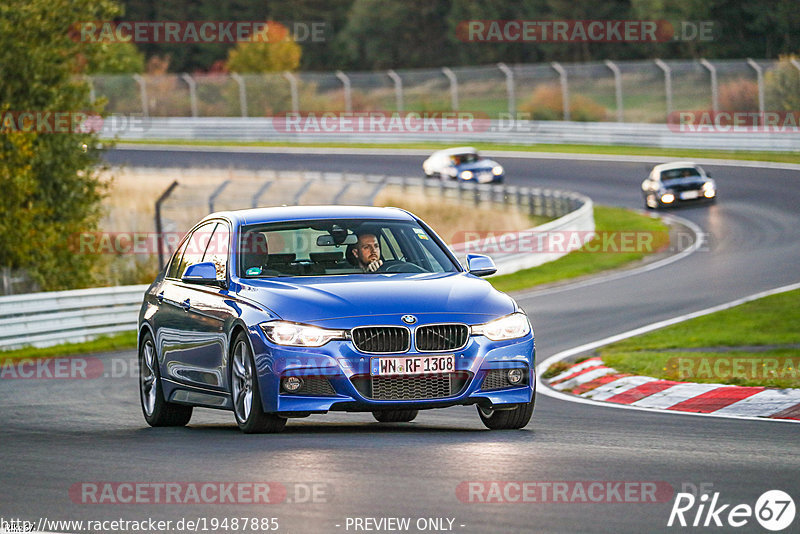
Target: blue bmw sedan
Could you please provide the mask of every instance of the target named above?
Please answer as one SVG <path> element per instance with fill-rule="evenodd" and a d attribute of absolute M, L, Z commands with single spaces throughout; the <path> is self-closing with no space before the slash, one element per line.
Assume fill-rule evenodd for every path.
<path fill-rule="evenodd" d="M 495 273 L 494 263 L 486 256 L 468 255 L 463 267 L 445 244 L 420 218 L 397 208 L 327 206 L 266 208 L 218 213 L 207 216 L 188 232 L 168 263 L 146 292 L 139 318 L 140 399 L 145 420 L 152 426 L 182 426 L 189 422 L 194 406 L 230 410 L 242 432 L 280 432 L 288 419 L 335 411 L 370 412 L 378 422 L 409 422 L 422 410 L 475 404 L 482 423 L 490 429 L 515 429 L 527 426 L 534 408 L 534 334 L 527 316 L 512 299 L 479 277 Z"/>

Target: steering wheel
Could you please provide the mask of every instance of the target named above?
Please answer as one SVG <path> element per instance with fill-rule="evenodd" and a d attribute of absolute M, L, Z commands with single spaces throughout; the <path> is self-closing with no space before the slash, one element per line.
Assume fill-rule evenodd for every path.
<path fill-rule="evenodd" d="M 374 272 L 383 273 L 398 273 L 402 272 L 407 273 L 421 273 L 428 272 L 414 263 L 407 262 L 400 260 L 387 260 Z"/>

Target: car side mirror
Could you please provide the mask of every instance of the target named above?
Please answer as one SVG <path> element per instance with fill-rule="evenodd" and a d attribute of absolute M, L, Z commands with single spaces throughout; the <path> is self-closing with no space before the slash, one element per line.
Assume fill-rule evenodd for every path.
<path fill-rule="evenodd" d="M 466 258 L 468 273 L 481 277 L 490 275 L 497 272 L 497 268 L 493 260 L 488 256 L 476 254 L 468 254 Z"/>
<path fill-rule="evenodd" d="M 183 274 L 181 280 L 186 283 L 191 283 L 207 285 L 213 285 L 225 287 L 225 281 L 217 280 L 216 265 L 212 262 L 201 262 L 188 267 Z"/>

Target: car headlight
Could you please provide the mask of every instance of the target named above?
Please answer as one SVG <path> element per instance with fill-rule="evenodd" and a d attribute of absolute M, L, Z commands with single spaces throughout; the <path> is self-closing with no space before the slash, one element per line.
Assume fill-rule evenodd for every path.
<path fill-rule="evenodd" d="M 496 166 L 492 168 L 492 174 L 496 176 L 502 175 L 504 171 L 503 167 L 499 165 Z"/>
<path fill-rule="evenodd" d="M 318 347 L 323 345 L 332 340 L 339 339 L 345 339 L 346 333 L 344 330 L 340 330 L 326 329 L 314 326 L 281 321 L 272 321 L 259 325 L 265 334 L 270 341 L 276 344 L 281 345 L 311 347 Z"/>
<path fill-rule="evenodd" d="M 465 180 L 469 180 L 473 178 L 473 174 L 471 171 L 467 170 L 461 172 L 461 178 Z"/>
<path fill-rule="evenodd" d="M 670 193 L 664 193 L 661 197 L 661 201 L 666 204 L 671 203 L 675 200 L 675 198 L 674 194 Z"/>
<path fill-rule="evenodd" d="M 526 315 L 520 312 L 516 312 L 511 314 L 489 322 L 471 327 L 471 335 L 482 335 L 491 340 L 496 341 L 514 339 L 522 337 L 531 332 L 531 325 Z"/>
<path fill-rule="evenodd" d="M 702 187 L 703 192 L 704 191 L 713 190 L 715 189 L 715 184 L 712 182 L 705 182 Z"/>

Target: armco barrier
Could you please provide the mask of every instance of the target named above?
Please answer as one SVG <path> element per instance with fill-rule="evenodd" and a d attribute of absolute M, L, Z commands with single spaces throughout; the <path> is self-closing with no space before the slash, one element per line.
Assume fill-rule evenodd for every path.
<path fill-rule="evenodd" d="M 100 135 L 106 138 L 117 138 L 122 141 L 172 140 L 258 141 L 281 142 L 401 143 L 438 142 L 459 145 L 484 142 L 521 145 L 544 144 L 590 144 L 722 150 L 800 151 L 800 133 L 686 133 L 675 131 L 664 124 L 597 122 L 541 121 L 487 121 L 474 131 L 426 133 L 412 132 L 390 133 L 358 132 L 335 132 L 292 133 L 276 130 L 271 117 L 254 118 L 220 117 L 146 117 L 136 129 L 114 128 L 114 121 L 106 121 Z"/>
<path fill-rule="evenodd" d="M 36 293 L 0 297 L 0 351 L 30 345 L 41 347 L 67 342 L 80 342 L 105 334 L 136 330 L 138 314 L 147 285 L 128 286 Z"/>
<path fill-rule="evenodd" d="M 41 347 L 67 342 L 82 342 L 101 335 L 136 330 L 138 314 L 147 285 L 127 286 L 25 294 L 0 297 L 0 351 L 31 345 Z M 527 232 L 579 231 L 584 235 L 594 231 L 592 200 L 577 193 L 529 188 L 399 177 L 385 177 L 382 184 L 407 189 L 420 188 L 430 194 L 457 198 L 466 203 L 477 205 L 488 202 L 509 206 L 514 205 L 534 215 L 552 217 L 556 219 Z M 558 253 L 528 253 L 517 248 L 511 252 L 484 250 L 496 260 L 499 275 L 542 264 L 566 254 L 570 248 Z M 464 244 L 457 244 L 451 247 L 463 261 Z"/>

